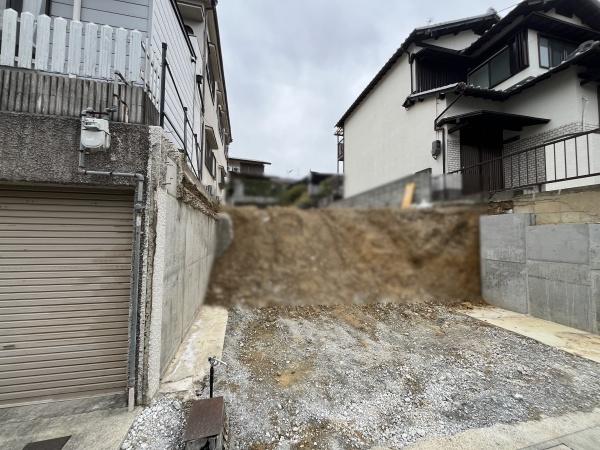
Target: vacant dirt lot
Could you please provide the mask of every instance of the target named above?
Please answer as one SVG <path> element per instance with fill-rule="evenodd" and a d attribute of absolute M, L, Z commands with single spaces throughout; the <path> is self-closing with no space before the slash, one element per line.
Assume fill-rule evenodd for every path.
<path fill-rule="evenodd" d="M 384 447 L 399 448 L 426 437 L 449 435 L 468 429 L 503 423 L 513 423 L 578 411 L 589 411 L 600 405 L 600 378 L 598 365 L 475 320 L 446 306 L 410 305 L 323 306 L 250 308 L 238 305 L 231 312 L 225 346 L 224 360 L 230 365 L 225 369 L 219 368 L 217 393 L 226 395 L 234 449 L 288 449 L 305 448 L 336 449 Z"/>
<path fill-rule="evenodd" d="M 449 209 L 422 211 L 403 211 L 396 209 L 368 210 L 315 210 L 305 211 L 292 208 L 274 208 L 263 210 L 252 208 L 236 208 L 228 211 L 234 222 L 234 241 L 225 255 L 218 260 L 213 271 L 207 302 L 224 305 L 245 304 L 260 306 L 272 304 L 362 304 L 383 301 L 404 303 L 431 300 L 444 304 L 467 300 L 474 302 L 479 300 L 479 246 L 478 223 L 481 211 L 470 209 Z"/>

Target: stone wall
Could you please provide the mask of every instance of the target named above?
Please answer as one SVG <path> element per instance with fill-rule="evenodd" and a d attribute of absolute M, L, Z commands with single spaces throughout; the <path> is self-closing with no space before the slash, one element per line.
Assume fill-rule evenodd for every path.
<path fill-rule="evenodd" d="M 600 224 L 578 224 L 534 225 L 532 214 L 509 214 L 481 217 L 481 272 L 483 298 L 492 305 L 595 333 L 599 333 L 600 307 Z"/>
<path fill-rule="evenodd" d="M 574 189 L 566 191 L 556 191 L 519 196 L 512 200 L 515 213 L 534 215 L 535 223 L 539 225 L 548 224 L 573 223 L 600 223 L 600 187 L 595 187 L 580 189 Z"/>
<path fill-rule="evenodd" d="M 339 208 L 375 208 L 396 207 L 402 204 L 406 186 L 412 182 L 416 183 L 415 193 L 413 203 L 430 202 L 432 197 L 431 186 L 431 172 L 421 172 L 416 174 L 406 177 L 354 196 L 333 203 L 328 207 Z"/>

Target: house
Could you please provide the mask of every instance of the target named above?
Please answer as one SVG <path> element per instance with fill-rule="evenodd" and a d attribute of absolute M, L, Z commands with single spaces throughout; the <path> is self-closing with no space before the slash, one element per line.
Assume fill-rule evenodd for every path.
<path fill-rule="evenodd" d="M 524 0 L 502 18 L 493 10 L 482 15 L 416 28 L 377 74 L 336 124 L 338 164 L 343 163 L 345 179 L 344 197 L 352 197 L 404 177 L 430 170 L 432 175 L 466 194 L 510 190 L 551 190 L 600 183 L 599 99 L 598 84 L 600 77 L 600 3 L 595 0 Z"/>
<path fill-rule="evenodd" d="M 148 403 L 157 392 L 161 378 L 194 320 L 204 296 L 214 255 L 218 205 L 224 201 L 228 146 L 232 142 L 215 0 L 79 1 L 0 1 L 0 347 L 0 417 L 10 417 L 16 407 L 47 414 L 48 405 L 60 403 L 61 412 Z"/>
<path fill-rule="evenodd" d="M 251 205 L 261 207 L 273 206 L 278 203 L 283 186 L 276 177 L 270 177 L 265 175 L 265 167 L 272 164 L 269 162 L 250 159 L 234 158 L 232 157 L 228 159 L 228 168 L 229 190 L 227 197 L 228 203 L 233 206 L 247 206 Z"/>
<path fill-rule="evenodd" d="M 316 197 L 324 194 L 324 190 L 326 190 L 326 197 L 331 197 L 331 200 L 341 198 L 341 190 L 343 183 L 343 178 L 337 174 L 310 171 L 308 176 L 305 179 L 307 183 L 308 193 L 312 197 Z M 325 185 L 327 188 L 323 189 Z"/>
<path fill-rule="evenodd" d="M 265 174 L 265 165 L 271 165 L 271 163 L 263 161 L 246 159 L 234 158 L 228 158 L 228 172 L 233 173 L 244 175 L 250 175 L 261 176 Z"/>

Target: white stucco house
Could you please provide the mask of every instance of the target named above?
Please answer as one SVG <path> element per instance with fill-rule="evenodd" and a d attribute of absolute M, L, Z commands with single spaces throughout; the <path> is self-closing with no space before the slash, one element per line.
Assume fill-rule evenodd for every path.
<path fill-rule="evenodd" d="M 525 0 L 502 18 L 493 10 L 479 16 L 416 28 L 343 115 L 336 125 L 338 140 L 338 163 L 343 162 L 345 178 L 345 197 L 351 197 L 406 176 L 428 170 L 466 193 L 523 189 L 549 190 L 600 183 L 599 87 L 600 73 L 600 3 L 596 0 Z"/>

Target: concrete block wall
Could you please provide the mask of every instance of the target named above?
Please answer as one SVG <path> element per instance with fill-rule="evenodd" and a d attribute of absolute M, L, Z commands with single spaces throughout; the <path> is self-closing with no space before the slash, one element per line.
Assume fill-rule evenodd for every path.
<path fill-rule="evenodd" d="M 416 188 L 413 202 L 417 204 L 423 201 L 431 201 L 431 172 L 421 172 L 416 174 L 406 177 L 354 196 L 332 203 L 329 207 L 340 208 L 380 208 L 401 206 L 406 186 L 412 182 L 416 183 Z"/>
<path fill-rule="evenodd" d="M 525 242 L 527 229 L 531 224 L 531 216 L 527 214 L 509 214 L 496 216 L 482 216 L 480 223 L 480 237 L 482 296 L 487 302 L 495 306 L 522 313 L 528 313 L 526 263 L 527 259 Z"/>
<path fill-rule="evenodd" d="M 599 333 L 600 309 L 600 224 L 571 224 L 535 225 L 531 213 L 481 217 L 481 265 L 483 298 L 492 305 L 595 333 Z"/>

